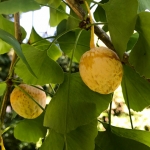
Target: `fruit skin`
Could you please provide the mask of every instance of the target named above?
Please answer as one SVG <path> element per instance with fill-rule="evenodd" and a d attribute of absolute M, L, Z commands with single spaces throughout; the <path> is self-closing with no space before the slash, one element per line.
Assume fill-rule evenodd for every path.
<path fill-rule="evenodd" d="M 19 88 L 15 87 L 10 96 L 10 102 L 12 107 L 16 113 L 23 117 L 28 119 L 32 119 L 38 117 L 43 111 L 31 98 L 22 91 Z M 45 108 L 46 104 L 46 96 L 45 92 L 34 87 L 26 84 L 20 84 L 19 87 L 23 89 L 25 91 L 32 97 L 44 108 Z M 37 87 L 42 88 L 41 86 L 37 86 Z"/>
<path fill-rule="evenodd" d="M 101 94 L 108 94 L 114 92 L 120 84 L 122 80 L 123 72 L 123 68 L 119 58 L 115 52 L 106 47 L 95 47 L 88 51 L 83 54 L 80 60 L 79 67 L 79 69 L 80 75 L 84 83 L 92 90 Z"/>

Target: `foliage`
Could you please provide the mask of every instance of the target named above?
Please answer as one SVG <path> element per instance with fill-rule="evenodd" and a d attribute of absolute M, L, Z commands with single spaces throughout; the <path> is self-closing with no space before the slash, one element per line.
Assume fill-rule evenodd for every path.
<path fill-rule="evenodd" d="M 15 138 L 24 142 L 28 142 L 36 144 L 40 144 L 40 150 L 84 150 L 133 149 L 139 149 L 146 150 L 150 149 L 150 133 L 146 131 L 115 127 L 111 125 L 111 101 L 114 94 L 104 95 L 91 91 L 83 82 L 79 74 L 78 69 L 73 72 L 74 64 L 78 64 L 83 53 L 89 50 L 90 36 L 90 32 L 89 28 L 91 25 L 88 21 L 84 2 L 77 3 L 73 0 L 74 3 L 73 8 L 69 0 L 65 1 L 43 0 L 11 0 L 7 1 L 2 1 L 0 5 L 0 54 L 4 55 L 13 48 L 18 57 L 10 68 L 7 78 L 2 78 L 3 82 L 0 83 L 1 108 L 0 115 L 0 120 L 3 124 L 3 112 L 4 106 L 9 104 L 5 98 L 7 91 L 12 89 L 14 85 L 22 82 L 28 84 L 35 85 L 37 84 L 48 87 L 45 91 L 52 99 L 41 116 L 35 119 L 29 120 L 25 119 L 15 122 L 13 117 L 8 126 L 13 126 Z M 150 9 L 150 3 L 146 0 L 103 0 L 99 2 L 88 0 L 88 3 L 97 6 L 93 12 L 96 22 L 101 22 L 102 28 L 108 29 L 112 42 L 111 44 L 109 40 L 104 44 L 108 45 L 113 44 L 115 50 L 123 64 L 124 74 L 121 85 L 124 98 L 129 110 L 129 114 L 131 123 L 131 127 L 133 127 L 130 108 L 137 111 L 141 111 L 150 104 L 150 85 L 149 81 L 150 73 L 149 69 L 150 63 L 150 55 L 149 51 L 150 45 L 150 12 L 144 10 Z M 49 7 L 50 17 L 49 24 L 56 27 L 56 34 L 52 37 L 42 38 L 36 31 L 33 26 L 28 43 L 24 44 L 17 41 L 15 31 L 20 29 L 14 27 L 14 23 L 2 16 L 9 14 L 21 13 L 39 9 L 44 6 Z M 108 125 L 101 120 L 101 124 L 105 127 L 105 131 L 98 131 L 97 126 L 98 122 L 97 117 L 110 106 Z M 59 63 L 62 57 L 68 60 L 64 69 Z M 96 35 L 104 42 L 104 36 L 102 32 L 95 30 Z M 20 26 L 21 35 L 21 41 L 26 37 L 26 31 Z M 71 10 L 66 12 L 67 5 L 69 5 Z M 5 136 L 7 132 L 4 127 L 5 134 L 1 131 Z M 11 75 L 15 72 L 16 76 Z M 82 13 L 86 15 L 81 17 Z M 4 121 L 5 127 L 7 126 Z"/>

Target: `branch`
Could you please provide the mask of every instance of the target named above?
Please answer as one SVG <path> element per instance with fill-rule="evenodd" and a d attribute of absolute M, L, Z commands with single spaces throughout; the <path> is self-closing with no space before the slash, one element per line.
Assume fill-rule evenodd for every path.
<path fill-rule="evenodd" d="M 66 1 L 70 7 L 77 15 L 81 20 L 85 19 L 86 13 L 84 9 L 82 8 L 80 2 L 82 1 L 78 0 L 66 0 Z M 100 28 L 99 26 L 95 25 L 94 27 L 95 33 L 102 42 L 109 48 L 115 51 L 115 49 L 111 41 L 109 36 L 107 35 L 105 31 Z"/>
<path fill-rule="evenodd" d="M 6 112 L 6 110 L 7 106 L 11 91 L 13 82 L 12 83 L 12 79 L 14 76 L 14 66 L 18 57 L 14 51 L 12 61 L 10 67 L 8 76 L 6 80 L 6 84 L 7 84 L 4 94 L 1 101 L 0 108 L 0 131 L 2 127 L 2 125 L 3 125 Z M 15 37 L 18 41 L 20 43 L 22 42 L 21 37 L 22 33 L 21 35 L 20 21 L 19 23 L 20 18 L 19 17 L 19 13 L 15 13 L 17 14 L 14 14 L 14 20 L 15 20 L 14 22 L 15 26 L 14 24 L 15 32 Z M 0 133 L 1 135 L 1 131 Z"/>

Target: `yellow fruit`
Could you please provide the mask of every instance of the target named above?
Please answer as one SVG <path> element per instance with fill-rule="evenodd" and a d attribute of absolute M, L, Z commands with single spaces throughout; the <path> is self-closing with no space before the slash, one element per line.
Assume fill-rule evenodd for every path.
<path fill-rule="evenodd" d="M 16 113 L 25 118 L 32 119 L 38 117 L 43 111 L 32 99 L 17 87 L 15 87 L 10 96 L 10 100 L 12 108 L 13 108 Z M 25 91 L 44 108 L 45 108 L 46 104 L 46 96 L 45 92 L 32 86 L 25 84 L 20 84 L 19 87 L 23 89 Z M 37 86 L 37 87 L 42 88 L 41 86 Z"/>
<path fill-rule="evenodd" d="M 80 60 L 79 69 L 80 75 L 84 83 L 92 90 L 97 92 L 101 94 L 108 94 L 114 92 L 120 84 L 122 79 L 123 73 L 123 69 L 122 64 L 119 59 L 119 58 L 116 53 L 108 48 L 104 47 L 96 47 L 84 53 Z"/>

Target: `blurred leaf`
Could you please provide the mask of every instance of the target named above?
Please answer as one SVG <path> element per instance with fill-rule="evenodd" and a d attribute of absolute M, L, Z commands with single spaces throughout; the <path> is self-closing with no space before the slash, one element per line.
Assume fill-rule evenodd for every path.
<path fill-rule="evenodd" d="M 138 33 L 134 33 L 130 38 L 127 45 L 127 51 L 129 50 L 133 50 L 132 49 L 136 43 L 139 37 L 139 34 Z"/>
<path fill-rule="evenodd" d="M 11 35 L 15 36 L 14 23 L 8 20 L 1 15 L 0 16 L 0 29 L 4 30 L 11 34 Z M 2 40 L 0 40 L 0 54 L 6 53 L 7 52 L 11 49 L 11 45 L 10 45 Z M 26 37 L 26 32 L 21 26 L 22 40 Z"/>
<path fill-rule="evenodd" d="M 148 12 L 141 12 L 138 16 L 136 26 L 136 30 L 139 34 L 139 38 L 136 44 L 131 52 L 129 59 L 130 63 L 134 66 L 136 71 L 142 76 L 145 76 L 146 78 L 150 78 L 150 68 L 149 70 L 150 62 L 150 49 L 149 51 L 150 43 L 150 25 L 150 13 Z"/>
<path fill-rule="evenodd" d="M 15 38 L 15 37 L 12 36 L 12 35 L 5 31 L 0 29 L 0 38 L 7 43 L 12 46 L 16 53 L 21 59 L 22 60 L 24 65 L 26 66 L 28 71 L 34 76 L 35 76 L 34 71 L 33 73 L 32 69 L 28 63 L 28 62 L 25 57 L 22 51 L 21 47 L 19 43 Z"/>
<path fill-rule="evenodd" d="M 94 13 L 94 17 L 97 22 L 101 21 L 102 22 L 106 22 L 107 21 L 106 18 L 105 10 L 101 7 L 103 6 L 98 5 L 98 6 L 95 11 Z"/>
<path fill-rule="evenodd" d="M 116 51 L 120 58 L 121 60 L 123 57 L 123 55 L 126 50 L 128 41 L 130 37 L 133 33 L 136 21 L 137 15 L 138 4 L 137 0 L 116 0 L 110 0 L 109 2 L 103 5 L 103 7 L 105 11 L 107 17 L 108 27 L 112 41 L 113 44 L 116 50 Z"/>
<path fill-rule="evenodd" d="M 90 150 L 94 149 L 95 143 L 95 141 L 94 141 L 97 134 L 97 120 L 95 120 L 90 123 L 83 126 L 78 127 L 77 129 L 72 131 L 67 134 L 63 135 L 58 133 L 53 130 L 50 130 L 50 132 L 48 136 L 44 142 L 40 150 L 63 150 L 65 145 L 67 148 L 67 150 Z"/>
<path fill-rule="evenodd" d="M 39 138 L 44 138 L 46 135 L 47 130 L 44 126 L 43 128 L 43 119 L 44 115 L 43 114 L 38 117 L 39 118 L 33 119 L 24 119 L 24 120 L 19 122 L 14 129 L 14 135 L 16 139 L 26 142 L 30 142 L 34 143 L 38 142 Z"/>
<path fill-rule="evenodd" d="M 33 0 L 8 0 L 10 1 L 1 2 L 0 5 L 0 14 L 13 14 L 17 12 L 26 12 L 35 10 L 40 9 L 40 5 L 36 2 Z"/>
<path fill-rule="evenodd" d="M 74 18 L 73 18 L 69 16 L 67 20 L 66 29 L 67 30 L 69 30 L 75 28 L 79 26 L 79 23 L 80 21 L 76 19 L 75 18 L 79 18 L 78 17 L 73 10 L 70 10 L 70 15 L 74 17 Z"/>
<path fill-rule="evenodd" d="M 31 34 L 29 39 L 29 43 L 36 48 L 40 50 L 47 50 L 47 53 L 50 58 L 54 60 L 57 60 L 62 54 L 61 50 L 54 44 L 51 45 L 51 42 L 47 41 L 49 40 L 44 39 L 38 35 L 34 28 L 32 28 Z"/>
<path fill-rule="evenodd" d="M 34 0 L 37 2 L 41 4 L 47 4 L 57 7 L 60 5 L 61 1 L 62 0 Z"/>
<path fill-rule="evenodd" d="M 44 125 L 51 128 L 55 130 L 56 132 L 65 134 L 72 130 L 73 130 L 80 126 L 88 123 L 95 118 L 103 111 L 107 108 L 109 103 L 111 100 L 111 95 L 102 95 L 92 91 L 84 84 L 80 77 L 79 73 L 76 73 L 72 74 L 65 74 L 65 79 L 63 83 L 60 86 L 57 92 L 51 101 L 46 110 L 46 112 L 44 120 Z"/>
<path fill-rule="evenodd" d="M 130 66 L 124 65 L 124 74 L 122 82 L 122 89 L 125 100 L 127 103 L 127 99 L 129 101 L 130 107 L 136 111 L 140 111 L 144 109 L 144 108 L 150 104 L 150 83 L 139 75 L 136 71 L 129 67 Z"/>
<path fill-rule="evenodd" d="M 0 96 L 2 96 L 4 92 L 6 87 L 6 83 L 4 82 L 1 83 L 0 81 Z"/>
<path fill-rule="evenodd" d="M 39 50 L 35 48 L 32 46 L 25 44 L 22 45 L 23 52 L 32 68 L 35 73 L 37 77 L 36 79 L 29 71 L 28 71 L 26 67 L 22 62 L 23 61 L 19 61 L 16 66 L 15 71 L 19 76 L 20 77 L 22 78 L 25 83 L 30 84 L 38 84 L 43 85 L 49 83 L 62 83 L 64 78 L 63 72 L 62 69 L 55 61 L 48 57 L 47 52 L 46 50 Z"/>
<path fill-rule="evenodd" d="M 61 2 L 61 0 L 56 0 L 58 1 L 54 0 L 49 0 L 49 3 L 48 4 L 55 7 L 56 8 L 58 8 L 60 6 Z"/>
<path fill-rule="evenodd" d="M 149 9 L 150 11 L 150 1 L 148 0 L 138 0 L 139 5 L 138 12 L 141 12 L 147 10 L 145 9 Z"/>
<path fill-rule="evenodd" d="M 150 150 L 150 148 L 147 146 L 139 142 L 142 142 L 140 141 L 135 141 L 136 136 L 138 135 L 138 138 L 140 132 L 144 132 L 145 131 L 140 131 L 137 135 L 137 133 L 136 130 L 132 130 L 120 128 L 111 127 L 112 131 L 108 130 L 100 132 L 99 132 L 97 137 L 96 138 L 96 147 L 98 148 L 94 150 Z M 146 136 L 142 136 L 145 138 L 141 140 L 144 141 Z M 120 134 L 120 132 L 122 133 L 124 134 Z M 131 136 L 130 138 L 128 137 Z"/>
<path fill-rule="evenodd" d="M 57 10 L 57 8 L 55 9 L 51 7 L 50 10 L 50 26 L 53 27 L 57 26 L 62 20 L 67 18 L 68 17 L 65 13 L 66 5 L 62 3 L 58 8 L 59 9 L 65 12 L 63 13 Z"/>

